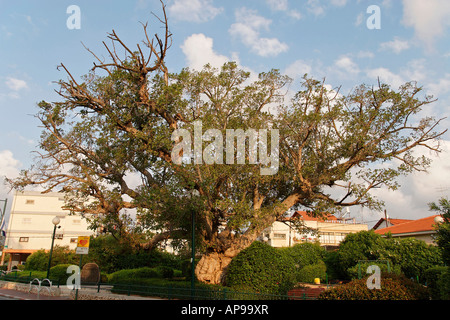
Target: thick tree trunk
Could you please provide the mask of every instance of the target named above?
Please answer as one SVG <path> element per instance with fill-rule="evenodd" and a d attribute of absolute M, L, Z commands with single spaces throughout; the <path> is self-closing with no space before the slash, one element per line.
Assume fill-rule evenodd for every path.
<path fill-rule="evenodd" d="M 277 219 L 283 213 L 297 202 L 299 198 L 299 194 L 292 194 L 283 201 L 283 206 L 279 207 L 275 210 L 274 214 L 260 219 L 259 223 L 253 225 L 242 235 L 236 238 L 228 238 L 228 240 L 222 239 L 221 244 L 215 247 L 217 249 L 211 249 L 204 254 L 195 268 L 195 273 L 198 280 L 205 283 L 216 284 L 220 284 L 224 282 L 227 269 L 233 258 L 239 254 L 243 250 L 248 247 L 254 242 L 264 229 L 272 225 Z"/>
<path fill-rule="evenodd" d="M 251 244 L 256 238 L 252 239 L 246 238 L 245 241 L 240 241 L 236 243 L 231 244 L 227 250 L 223 251 L 214 251 L 208 252 L 203 255 L 196 267 L 195 272 L 198 280 L 205 283 L 215 284 L 219 284 L 223 283 L 225 279 L 226 271 L 233 258 L 238 255 L 241 251 L 251 245 Z"/>
<path fill-rule="evenodd" d="M 226 270 L 230 263 L 232 259 L 237 253 L 233 255 L 222 253 L 212 252 L 207 254 L 203 255 L 196 267 L 195 272 L 198 280 L 205 283 L 216 284 L 223 283 Z"/>

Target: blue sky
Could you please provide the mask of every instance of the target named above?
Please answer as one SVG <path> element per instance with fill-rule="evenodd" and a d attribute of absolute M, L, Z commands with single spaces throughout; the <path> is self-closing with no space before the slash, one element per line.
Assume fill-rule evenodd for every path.
<path fill-rule="evenodd" d="M 170 71 L 177 72 L 184 67 L 199 68 L 208 62 L 217 67 L 229 60 L 236 60 L 241 67 L 255 74 L 275 68 L 294 78 L 293 90 L 297 89 L 302 74 L 307 73 L 335 87 L 342 86 L 343 94 L 360 84 L 376 84 L 378 77 L 395 88 L 407 81 L 417 81 L 426 94 L 432 94 L 440 100 L 425 109 L 423 115 L 432 115 L 440 118 L 448 116 L 450 101 L 450 0 L 329 0 L 226 0 L 166 0 L 167 12 L 173 39 L 167 62 Z M 140 22 L 148 22 L 150 34 L 162 31 L 158 22 L 150 12 L 161 15 L 160 0 L 108 1 L 104 0 L 86 1 L 47 1 L 12 1 L 0 0 L 0 100 L 1 120 L 0 133 L 0 175 L 14 176 L 32 163 L 31 151 L 35 150 L 40 134 L 39 122 L 32 116 L 37 112 L 36 103 L 42 100 L 57 101 L 54 82 L 66 76 L 55 68 L 62 62 L 78 77 L 88 72 L 95 58 L 83 48 L 81 42 L 97 54 L 107 56 L 101 43 L 113 28 L 132 49 L 144 36 Z M 450 192 L 450 155 L 444 151 L 433 164 L 428 174 L 415 174 L 401 180 L 402 188 L 394 193 L 379 189 L 375 194 L 385 201 L 388 214 L 396 218 L 420 218 L 428 215 L 427 202 L 434 201 Z M 72 4 L 80 8 L 80 29 L 69 29 L 66 24 L 72 13 L 66 10 Z M 353 207 L 351 215 L 368 220 L 376 220 L 381 214 L 365 212 Z M 379 20 L 372 20 L 374 12 L 366 10 L 373 5 L 379 8 Z M 11 198 L 5 187 L 0 186 L 0 199 Z M 369 29 L 367 20 L 379 22 L 380 29 Z M 450 136 L 446 134 L 442 143 L 445 150 L 450 146 Z M 449 120 L 442 121 L 442 129 L 449 127 Z"/>

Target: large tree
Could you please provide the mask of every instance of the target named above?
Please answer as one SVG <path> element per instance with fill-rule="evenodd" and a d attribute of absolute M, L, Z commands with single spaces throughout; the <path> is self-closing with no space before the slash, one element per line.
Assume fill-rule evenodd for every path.
<path fill-rule="evenodd" d="M 144 230 L 152 230 L 144 246 L 148 248 L 165 239 L 187 238 L 191 227 L 189 218 L 195 213 L 201 259 L 196 268 L 198 280 L 211 283 L 221 282 L 231 259 L 255 240 L 265 228 L 283 217 L 288 209 L 294 206 L 309 208 L 316 215 L 335 212 L 346 206 L 362 205 L 372 209 L 380 209 L 383 203 L 371 196 L 370 189 L 385 187 L 395 189 L 397 176 L 417 170 L 426 170 L 430 160 L 422 156 L 417 157 L 415 151 L 421 147 L 440 152 L 438 140 L 443 133 L 435 130 L 441 120 L 428 117 L 420 119 L 420 110 L 432 101 L 430 97 L 420 97 L 421 89 L 414 83 L 407 83 L 396 91 L 383 83 L 375 87 L 361 85 L 345 96 L 324 83 L 304 76 L 301 89 L 289 99 L 290 79 L 275 70 L 260 74 L 257 80 L 252 81 L 249 73 L 239 69 L 235 63 L 228 63 L 218 70 L 208 65 L 201 71 L 185 69 L 176 74 L 170 74 L 164 62 L 171 39 L 163 6 L 164 35 L 150 39 L 144 24 L 145 47 L 132 51 L 114 31 L 109 35 L 113 45 L 105 45 L 110 61 L 97 60 L 91 72 L 79 82 L 62 63 L 69 79 L 59 81 L 61 102 L 40 102 L 38 116 L 44 128 L 41 138 L 39 157 L 35 165 L 11 183 L 16 189 L 34 184 L 45 185 L 46 191 L 57 190 L 67 193 L 67 209 L 87 215 L 91 214 L 93 226 L 104 225 L 113 234 L 135 240 L 138 245 Z M 125 209 L 136 209 L 137 220 L 132 225 L 123 213 Z M 119 47 L 127 53 L 125 59 L 116 53 Z M 235 133 L 239 139 L 230 138 Z"/>

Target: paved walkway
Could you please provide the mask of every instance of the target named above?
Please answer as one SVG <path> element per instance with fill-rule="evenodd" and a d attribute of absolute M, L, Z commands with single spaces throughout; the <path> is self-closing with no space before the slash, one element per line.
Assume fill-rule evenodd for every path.
<path fill-rule="evenodd" d="M 6 297 L 11 299 L 24 300 L 71 300 L 70 297 L 64 296 L 47 296 L 42 294 L 38 296 L 37 294 L 30 293 L 17 290 L 11 289 L 0 288 L 0 296 Z"/>

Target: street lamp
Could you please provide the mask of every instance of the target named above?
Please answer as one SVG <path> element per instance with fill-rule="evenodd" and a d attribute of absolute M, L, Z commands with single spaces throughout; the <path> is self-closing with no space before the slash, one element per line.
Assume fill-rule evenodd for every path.
<path fill-rule="evenodd" d="M 54 217 L 52 220 L 52 222 L 54 225 L 52 240 L 48 265 L 46 278 L 48 279 L 49 278 L 49 274 L 50 270 L 51 262 L 53 247 L 55 236 L 57 226 L 60 222 L 60 221 L 59 217 Z M 58 229 L 60 227 L 59 225 Z"/>

